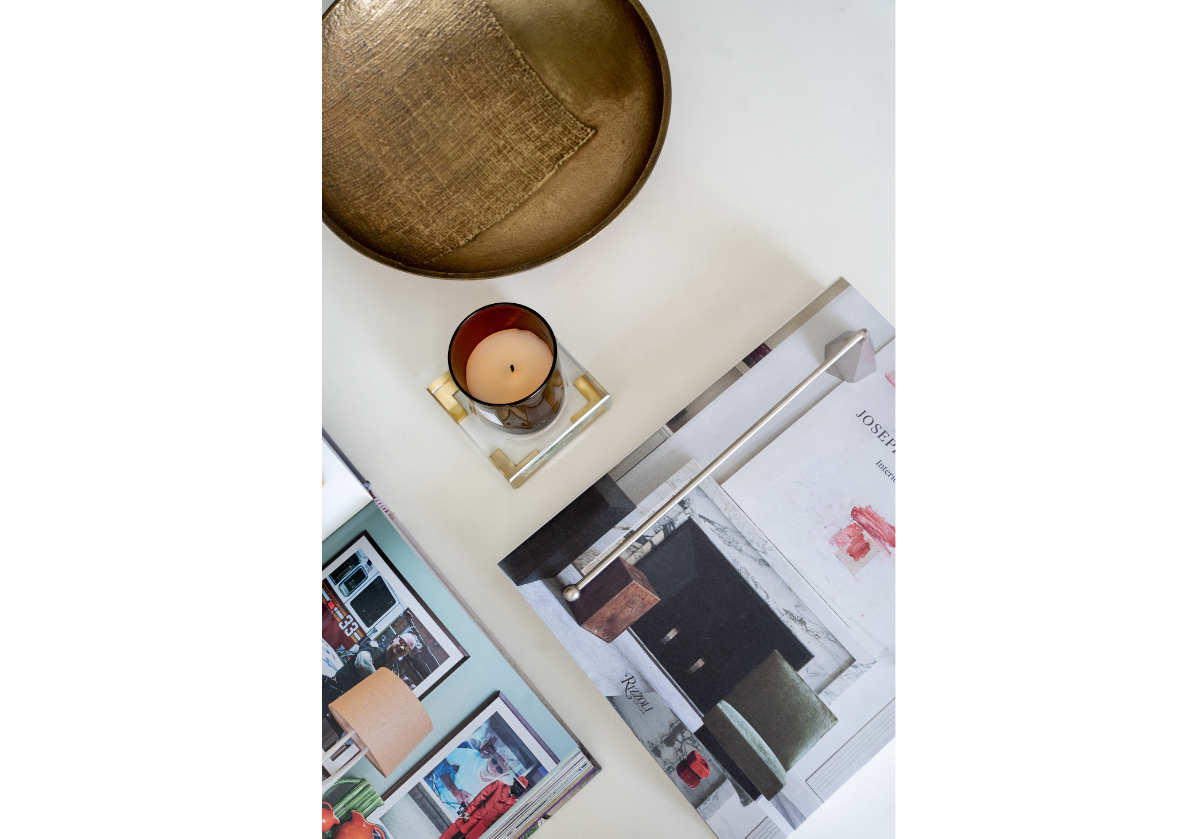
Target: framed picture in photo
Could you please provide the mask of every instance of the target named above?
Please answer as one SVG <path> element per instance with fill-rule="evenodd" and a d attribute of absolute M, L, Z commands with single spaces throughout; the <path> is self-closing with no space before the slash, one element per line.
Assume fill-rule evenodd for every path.
<path fill-rule="evenodd" d="M 362 533 L 322 567 L 322 749 L 329 750 L 344 733 L 329 711 L 329 704 L 379 668 L 392 669 L 420 698 L 434 688 L 467 658 L 468 654 L 414 591 L 368 533 Z M 358 755 L 358 747 L 351 741 L 326 757 L 325 768 L 329 773 L 343 767 Z"/>
<path fill-rule="evenodd" d="M 384 794 L 383 805 L 372 814 L 371 821 L 382 825 L 390 836 L 415 839 L 478 839 L 558 764 L 558 758 L 502 694 L 497 694 L 413 771 Z"/>

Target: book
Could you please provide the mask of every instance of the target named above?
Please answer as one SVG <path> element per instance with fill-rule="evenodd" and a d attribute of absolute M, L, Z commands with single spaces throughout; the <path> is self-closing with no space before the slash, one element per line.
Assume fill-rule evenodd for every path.
<path fill-rule="evenodd" d="M 327 535 L 322 544 L 321 587 L 323 838 L 335 839 L 343 824 L 363 820 L 389 839 L 516 839 L 530 833 L 600 769 L 582 746 L 532 688 L 411 541 L 329 437 L 325 439 L 323 487 Z M 380 671 L 416 701 L 429 719 L 429 730 L 385 776 L 359 741 L 361 732 L 344 729 L 337 710 L 339 700 L 350 695 L 384 726 L 410 726 L 409 718 L 389 717 L 399 705 L 386 705 L 361 687 Z"/>
<path fill-rule="evenodd" d="M 847 283 L 841 280 L 754 349 L 558 515 L 500 562 L 500 566 L 667 775 L 720 839 L 765 839 L 787 835 L 894 736 L 895 430 L 895 329 Z M 621 554 L 639 585 L 651 587 L 658 601 L 610 641 L 580 625 L 561 591 L 591 569 L 603 554 L 672 495 L 824 360 L 825 345 L 864 327 L 876 352 L 876 371 L 853 384 L 826 373 Z"/>

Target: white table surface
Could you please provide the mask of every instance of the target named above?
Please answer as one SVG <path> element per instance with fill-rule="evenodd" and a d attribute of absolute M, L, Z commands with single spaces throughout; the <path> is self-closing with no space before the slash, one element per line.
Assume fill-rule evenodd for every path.
<path fill-rule="evenodd" d="M 882 0 L 749 0 L 739 3 L 698 0 L 644 0 L 666 47 L 671 72 L 673 104 L 668 135 L 655 171 L 631 205 L 603 231 L 576 250 L 544 266 L 512 276 L 476 281 L 444 281 L 407 274 L 370 261 L 324 230 L 324 427 L 540 693 L 604 768 L 538 835 L 544 839 L 705 838 L 711 833 L 496 566 L 498 561 L 822 290 L 843 275 L 893 322 L 893 8 Z M 448 336 L 466 312 L 496 299 L 520 301 L 543 313 L 563 342 L 615 396 L 611 410 L 517 491 L 512 489 L 424 390 L 443 369 Z M 890 837 L 893 779 L 890 745 L 799 830 L 799 836 Z"/>

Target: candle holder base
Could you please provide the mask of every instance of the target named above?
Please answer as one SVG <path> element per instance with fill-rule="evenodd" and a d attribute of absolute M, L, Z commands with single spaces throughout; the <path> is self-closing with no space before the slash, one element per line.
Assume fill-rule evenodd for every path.
<path fill-rule="evenodd" d="M 563 405 L 555 419 L 547 426 L 539 431 L 517 435 L 505 431 L 480 417 L 468 396 L 459 390 L 448 372 L 442 374 L 426 388 L 448 417 L 461 427 L 513 488 L 520 487 L 543 465 L 608 409 L 612 397 L 559 342 L 558 349 L 560 373 L 569 386 L 564 388 Z"/>

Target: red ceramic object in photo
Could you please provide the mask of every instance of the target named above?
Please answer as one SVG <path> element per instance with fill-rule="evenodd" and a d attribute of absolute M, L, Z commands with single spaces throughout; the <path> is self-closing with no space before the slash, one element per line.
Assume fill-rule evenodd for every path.
<path fill-rule="evenodd" d="M 325 833 L 340 822 L 334 814 L 332 806 L 327 802 L 322 801 L 322 832 Z"/>
<path fill-rule="evenodd" d="M 712 773 L 706 760 L 694 749 L 676 767 L 676 775 L 690 788 L 695 788 Z"/>
<path fill-rule="evenodd" d="M 359 811 L 352 811 L 349 820 L 342 823 L 334 839 L 387 839 L 379 826 L 369 823 Z"/>

